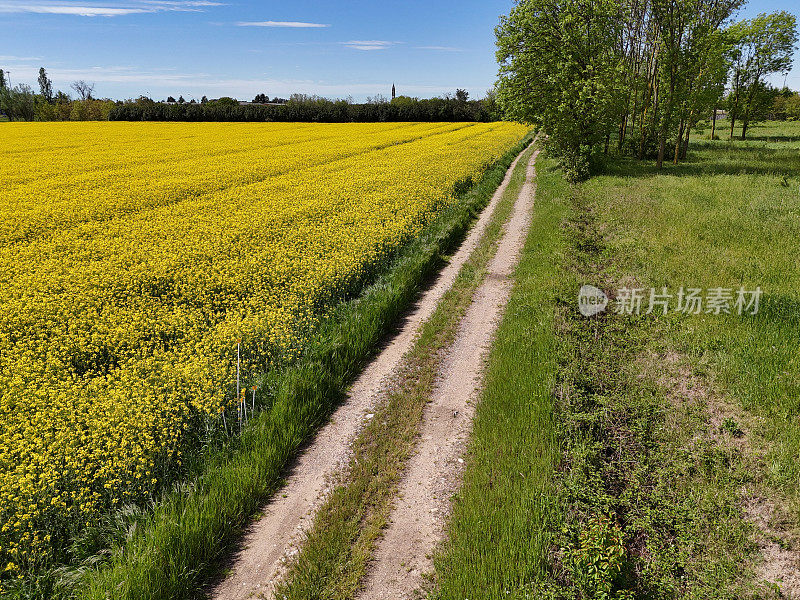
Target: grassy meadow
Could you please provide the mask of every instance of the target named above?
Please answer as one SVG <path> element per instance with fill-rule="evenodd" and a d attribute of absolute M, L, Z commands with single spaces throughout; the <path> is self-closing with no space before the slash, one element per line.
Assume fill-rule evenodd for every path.
<path fill-rule="evenodd" d="M 583 190 L 598 211 L 598 220 L 608 224 L 610 235 L 609 252 L 615 256 L 617 275 L 633 274 L 648 287 L 711 286 L 762 288 L 761 306 L 756 317 L 701 315 L 676 320 L 672 337 L 675 349 L 712 374 L 725 391 L 746 410 L 765 420 L 758 430 L 768 441 L 767 467 L 771 481 L 796 504 L 800 493 L 800 375 L 798 349 L 800 327 L 800 123 L 772 123 L 752 128 L 748 142 L 695 141 L 691 159 L 659 177 L 649 173 L 631 178 L 630 163 L 621 165 L 608 176 L 591 181 Z"/>
<path fill-rule="evenodd" d="M 662 169 L 631 159 L 609 158 L 602 174 L 574 187 L 565 183 L 552 160 L 540 161 L 535 219 L 511 300 L 488 364 L 487 385 L 478 409 L 464 487 L 457 497 L 448 539 L 438 556 L 433 598 L 462 599 L 481 589 L 485 598 L 773 598 L 795 584 L 796 573 L 779 560 L 798 550 L 796 535 L 800 525 L 800 370 L 797 363 L 800 334 L 800 123 L 768 123 L 749 128 L 748 141 L 728 141 L 724 120 L 711 141 L 709 128 L 694 132 L 688 160 Z M 676 297 L 665 314 L 614 314 L 619 288 L 644 288 L 643 313 L 652 287 L 676 295 L 680 288 L 762 288 L 758 314 L 687 314 L 676 311 Z M 599 286 L 611 297 L 607 312 L 587 319 L 577 311 L 577 291 L 583 283 Z"/>

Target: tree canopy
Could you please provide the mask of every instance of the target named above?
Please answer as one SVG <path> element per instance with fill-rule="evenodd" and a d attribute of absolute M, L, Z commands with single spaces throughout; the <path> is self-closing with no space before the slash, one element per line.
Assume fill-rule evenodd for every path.
<path fill-rule="evenodd" d="M 764 101 L 767 74 L 789 70 L 797 37 L 795 17 L 784 11 L 725 27 L 744 0 L 519 0 L 508 16 L 503 17 L 496 30 L 499 73 L 497 100 L 508 116 L 540 126 L 554 154 L 560 157 L 566 173 L 572 181 L 587 177 L 600 154 L 607 153 L 613 136 L 619 151 L 655 159 L 659 167 L 669 155 L 675 163 L 686 155 L 690 129 L 721 106 L 731 72 L 735 114 L 742 114 L 744 127 L 772 101 Z"/>

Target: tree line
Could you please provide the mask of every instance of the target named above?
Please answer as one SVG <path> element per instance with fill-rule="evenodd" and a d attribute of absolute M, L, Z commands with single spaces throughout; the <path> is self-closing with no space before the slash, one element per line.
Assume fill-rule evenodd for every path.
<path fill-rule="evenodd" d="M 294 93 L 289 99 L 273 104 L 241 104 L 230 97 L 198 103 L 186 102 L 157 102 L 145 97 L 119 104 L 112 109 L 109 116 L 110 120 L 131 121 L 198 121 L 349 122 L 438 121 L 461 121 L 484 122 L 500 119 L 497 105 L 492 94 L 481 100 L 469 100 L 465 91 L 461 90 L 454 96 L 450 97 L 423 99 L 400 96 L 389 101 L 381 97 L 372 98 L 362 104 L 342 99 L 336 100 Z"/>
<path fill-rule="evenodd" d="M 751 122 L 762 117 L 774 105 L 776 93 L 767 83 L 768 75 L 789 72 L 797 38 L 795 17 L 784 10 L 731 24 L 732 17 L 744 0 L 520 0 L 508 16 L 502 17 L 496 31 L 500 72 L 497 88 L 499 105 L 511 117 L 541 126 L 552 152 L 560 158 L 569 180 L 583 180 L 611 149 L 643 159 L 654 159 L 659 169 L 668 158 L 676 163 L 687 155 L 690 131 L 701 121 L 711 121 L 714 129 L 718 109 L 728 114 L 731 138 L 736 123 L 741 124 L 743 139 Z"/>
<path fill-rule="evenodd" d="M 455 121 L 484 122 L 499 120 L 501 115 L 493 92 L 480 100 L 470 100 L 466 90 L 459 89 L 453 94 L 427 99 L 400 96 L 389 101 L 381 95 L 369 98 L 362 104 L 348 99 L 333 100 L 314 95 L 294 94 L 288 99 L 258 93 L 251 103 L 243 103 L 231 97 L 210 100 L 204 95 L 199 102 L 169 95 L 163 103 L 144 96 L 126 101 L 98 100 L 93 97 L 94 85 L 81 80 L 73 83 L 70 88 L 79 95 L 74 99 L 63 91 L 54 92 L 52 82 L 42 67 L 38 76 L 39 94 L 26 84 L 11 86 L 7 73 L 0 68 L 0 112 L 12 120 L 37 120 L 41 121 L 70 120 L 162 121 L 339 122 L 428 121 Z"/>
<path fill-rule="evenodd" d="M 773 100 L 772 105 L 768 117 L 774 120 L 784 120 L 795 121 L 800 120 L 800 93 L 784 88 L 778 92 Z"/>
<path fill-rule="evenodd" d="M 70 87 L 78 96 L 75 100 L 68 94 L 60 90 L 54 92 L 52 82 L 43 66 L 39 71 L 37 83 L 39 87 L 38 95 L 29 85 L 22 83 L 12 86 L 9 75 L 4 69 L 0 69 L 0 112 L 11 120 L 41 121 L 88 120 L 106 120 L 115 102 L 108 100 L 93 99 L 94 85 L 81 80 L 73 82 Z"/>

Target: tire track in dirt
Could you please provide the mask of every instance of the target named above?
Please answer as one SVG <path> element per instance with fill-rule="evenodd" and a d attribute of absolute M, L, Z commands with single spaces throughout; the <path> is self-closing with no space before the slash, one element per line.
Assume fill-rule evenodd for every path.
<path fill-rule="evenodd" d="M 348 463 L 350 443 L 358 433 L 368 413 L 401 363 L 403 357 L 412 347 L 421 324 L 430 318 L 443 295 L 451 288 L 459 271 L 479 243 L 524 151 L 511 164 L 502 182 L 464 241 L 438 276 L 433 286 L 426 290 L 411 312 L 401 324 L 401 328 L 353 384 L 346 400 L 290 468 L 285 487 L 277 493 L 260 518 L 251 525 L 233 562 L 229 575 L 215 587 L 210 596 L 215 600 L 241 600 L 262 595 L 268 597 L 282 572 L 287 558 L 296 553 L 296 544 L 313 521 L 314 514 L 329 492 L 331 482 Z"/>
<path fill-rule="evenodd" d="M 443 535 L 451 497 L 458 489 L 463 469 L 461 465 L 471 427 L 485 359 L 513 285 L 512 276 L 522 251 L 530 224 L 535 192 L 535 161 L 538 151 L 533 153 L 527 169 L 526 179 L 495 255 L 487 267 L 487 274 L 460 324 L 456 340 L 444 360 L 437 385 L 430 403 L 425 410 L 417 452 L 410 460 L 398 493 L 398 499 L 383 537 L 378 544 L 359 599 L 366 600 L 415 598 L 425 582 L 425 576 L 432 568 L 432 554 Z"/>

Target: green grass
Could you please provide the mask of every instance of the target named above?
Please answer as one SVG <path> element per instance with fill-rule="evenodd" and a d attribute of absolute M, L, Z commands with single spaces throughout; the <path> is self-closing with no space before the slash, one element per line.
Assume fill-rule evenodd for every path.
<path fill-rule="evenodd" d="M 194 481 L 168 494 L 150 513 L 136 520 L 123 539 L 113 548 L 110 558 L 93 567 L 92 562 L 70 576 L 79 579 L 76 596 L 88 599 L 177 599 L 202 597 L 202 586 L 217 573 L 219 565 L 256 511 L 279 486 L 284 466 L 326 418 L 342 397 L 347 385 L 373 352 L 378 341 L 386 334 L 417 295 L 420 288 L 442 262 L 443 255 L 455 247 L 479 211 L 487 203 L 515 155 L 529 142 L 529 137 L 487 171 L 481 181 L 450 209 L 445 211 L 402 252 L 391 269 L 356 300 L 340 306 L 323 326 L 303 361 L 265 383 L 274 399 L 270 406 L 249 423 L 236 446 L 212 453 Z"/>
<path fill-rule="evenodd" d="M 534 223 L 509 307 L 490 358 L 487 387 L 479 404 L 464 487 L 458 496 L 448 538 L 437 559 L 435 598 L 774 598 L 775 588 L 757 581 L 757 530 L 743 517 L 741 494 L 754 489 L 791 508 L 793 530 L 798 529 L 800 428 L 800 398 L 797 344 L 800 334 L 800 243 L 800 123 L 770 123 L 749 128 L 748 141 L 710 141 L 697 133 L 686 162 L 657 171 L 652 165 L 625 158 L 609 158 L 606 173 L 571 189 L 542 162 Z M 674 294 L 680 286 L 761 288 L 765 291 L 759 315 L 685 315 L 585 318 L 577 313 L 576 293 L 585 282 L 613 291 L 622 286 L 669 288 Z M 718 426 L 713 424 L 712 410 L 730 411 Z"/>
<path fill-rule="evenodd" d="M 670 317 L 605 315 L 587 320 L 575 310 L 575 289 L 589 281 L 611 292 L 623 285 L 639 287 L 638 273 L 619 268 L 612 227 L 598 216 L 596 197 L 587 194 L 585 186 L 572 192 L 573 214 L 567 225 L 571 247 L 564 264 L 562 307 L 557 320 L 562 350 L 554 405 L 556 429 L 562 456 L 554 477 L 560 525 L 550 556 L 551 570 L 537 588 L 546 598 L 668 598 L 677 593 L 684 598 L 748 598 L 754 594 L 749 558 L 754 550 L 750 526 L 743 520 L 738 506 L 740 489 L 751 482 L 747 462 L 734 447 L 719 443 L 710 427 L 707 410 L 715 391 L 708 382 L 687 370 L 680 358 L 671 354 L 670 340 L 676 324 Z M 603 566 L 597 572 L 587 571 L 589 565 Z"/>
<path fill-rule="evenodd" d="M 769 443 L 768 470 L 774 484 L 796 504 L 800 499 L 800 419 L 800 374 L 796 344 L 800 336 L 800 166 L 800 123 L 769 123 L 751 128 L 748 142 L 696 142 L 686 164 L 668 168 L 662 175 L 628 176 L 630 164 L 621 165 L 620 172 L 590 180 L 583 189 L 597 204 L 599 217 L 614 232 L 610 251 L 615 255 L 617 273 L 634 272 L 647 288 L 667 286 L 675 290 L 682 285 L 763 288 L 762 306 L 756 317 L 702 315 L 680 318 L 671 337 L 679 350 L 720 378 L 731 395 L 747 410 L 765 419 L 761 432 Z"/>
<path fill-rule="evenodd" d="M 532 146 L 523 154 L 478 246 L 459 272 L 451 289 L 446 292 L 430 319 L 421 328 L 419 336 L 400 370 L 391 394 L 375 411 L 373 417 L 353 444 L 353 455 L 343 482 L 337 486 L 317 513 L 296 561 L 292 565 L 284 582 L 276 592 L 277 597 L 291 599 L 331 598 L 344 600 L 355 596 L 377 538 L 388 517 L 392 501 L 406 461 L 413 453 L 424 408 L 430 399 L 443 355 L 442 351 L 452 344 L 461 318 L 469 306 L 475 291 L 484 278 L 486 266 L 493 255 L 505 223 L 525 181 L 528 160 L 533 151 Z"/>
<path fill-rule="evenodd" d="M 770 143 L 795 142 L 800 141 L 800 128 L 797 121 L 771 121 L 748 126 L 747 141 L 766 142 Z M 730 120 L 718 118 L 715 131 L 715 137 L 727 142 L 730 137 Z M 710 139 L 711 129 L 711 124 L 708 120 L 692 131 L 697 139 Z M 737 121 L 734 131 L 734 141 L 741 141 L 741 122 Z"/>

